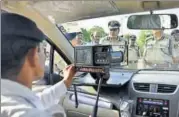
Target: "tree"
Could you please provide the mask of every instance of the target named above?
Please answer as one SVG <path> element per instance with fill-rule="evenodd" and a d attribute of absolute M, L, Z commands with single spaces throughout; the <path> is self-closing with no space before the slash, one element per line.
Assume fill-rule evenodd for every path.
<path fill-rule="evenodd" d="M 96 31 L 100 32 L 102 37 L 103 37 L 107 35 L 102 27 L 98 26 L 95 26 L 93 27 L 88 31 L 90 35 Z"/>
<path fill-rule="evenodd" d="M 83 37 L 84 41 L 83 39 L 84 42 L 89 42 L 90 40 L 90 34 L 86 29 L 82 28 L 81 29 L 81 30 L 83 34 L 84 38 Z"/>
<path fill-rule="evenodd" d="M 151 34 L 153 33 L 149 30 L 142 30 L 139 35 L 139 38 L 137 39 L 137 43 L 142 53 L 143 51 L 145 42 L 147 37 L 146 38 L 147 35 L 145 34 Z"/>

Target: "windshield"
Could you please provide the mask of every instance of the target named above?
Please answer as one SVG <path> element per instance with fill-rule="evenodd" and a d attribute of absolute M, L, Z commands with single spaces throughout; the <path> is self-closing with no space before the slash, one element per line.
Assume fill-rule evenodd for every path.
<path fill-rule="evenodd" d="M 147 30 L 131 30 L 127 28 L 127 20 L 130 15 L 150 14 L 150 12 L 138 12 L 143 10 L 143 8 L 139 7 L 140 2 L 133 2 L 131 1 L 124 4 L 126 2 L 115 1 L 117 6 L 113 6 L 110 1 L 47 1 L 42 2 L 33 2 L 35 3 L 33 7 L 46 17 L 53 23 L 57 26 L 60 31 L 66 36 L 65 40 L 68 40 L 71 45 L 75 47 L 76 46 L 84 45 L 84 46 L 100 44 L 110 44 L 117 48 L 113 49 L 121 49 L 114 45 L 120 45 L 124 43 L 122 42 L 127 42 L 128 50 L 128 65 L 121 65 L 117 64 L 111 70 L 113 73 L 109 81 L 111 83 L 122 83 L 127 81 L 127 78 L 121 78 L 120 71 L 127 71 L 127 77 L 131 78 L 131 72 L 142 69 L 154 69 L 179 70 L 179 56 L 178 58 L 179 50 L 179 35 L 176 33 L 173 35 L 170 34 L 176 29 L 169 29 L 161 31 Z M 167 4 L 166 8 L 176 8 L 174 9 L 170 9 L 157 11 L 153 11 L 153 13 L 166 14 L 175 14 L 179 17 L 179 12 L 178 3 L 169 4 L 167 0 Z M 75 79 L 76 83 L 84 83 L 89 82 L 93 84 L 95 81 L 90 76 L 83 74 L 83 73 L 79 76 L 80 72 Z M 96 90 L 92 87 L 83 86 L 79 88 L 78 85 L 77 90 L 81 92 L 85 92 L 96 93 Z M 167 23 L 168 18 L 164 18 L 160 21 L 163 25 Z M 79 19 L 85 19 L 88 18 L 88 20 L 82 20 L 76 21 Z M 90 17 L 99 17 L 101 18 L 96 18 L 90 19 Z M 133 12 L 133 14 L 127 14 L 127 12 Z M 109 16 L 113 14 L 118 14 L 120 15 Z M 110 17 L 102 17 L 103 16 L 108 16 Z M 131 10 L 131 4 L 133 5 Z M 72 20 L 74 22 L 68 22 Z M 72 91 L 75 88 L 71 88 Z M 80 82 L 84 79 L 84 81 Z M 120 14 L 123 13 L 124 15 Z M 60 42 L 63 43 L 63 41 Z"/>
<path fill-rule="evenodd" d="M 129 16 L 134 14 L 127 14 L 125 15 L 119 15 L 107 17 L 95 18 L 96 19 L 83 20 L 72 22 L 68 22 L 59 25 L 63 26 L 66 31 L 64 34 L 69 41 L 74 47 L 82 45 L 86 46 L 91 45 L 96 45 L 100 44 L 105 45 L 112 45 L 114 50 L 118 51 L 121 50 L 120 45 L 125 44 L 124 42 L 126 42 L 128 49 L 128 65 L 119 65 L 124 69 L 162 69 L 179 70 L 179 42 L 179 38 L 179 34 L 171 35 L 171 32 L 177 29 L 155 30 L 131 30 L 127 28 L 127 20 Z M 158 11 L 154 11 L 154 13 L 159 13 L 164 14 L 165 13 L 175 14 L 179 16 L 176 11 L 179 11 L 179 8 L 175 9 L 163 10 Z M 162 24 L 165 24 L 169 18 L 163 18 L 161 21 Z M 134 13 L 136 14 L 149 14 L 146 12 L 141 13 Z M 117 63 L 115 67 L 119 67 Z"/>

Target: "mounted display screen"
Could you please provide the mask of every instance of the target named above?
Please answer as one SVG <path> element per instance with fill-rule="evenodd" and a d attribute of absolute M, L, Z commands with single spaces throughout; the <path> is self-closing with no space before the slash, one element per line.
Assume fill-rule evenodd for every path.
<path fill-rule="evenodd" d="M 92 59 L 93 55 L 92 57 L 92 52 L 90 48 L 81 48 L 79 47 L 76 51 L 76 63 L 86 65 L 91 65 L 92 63 Z"/>

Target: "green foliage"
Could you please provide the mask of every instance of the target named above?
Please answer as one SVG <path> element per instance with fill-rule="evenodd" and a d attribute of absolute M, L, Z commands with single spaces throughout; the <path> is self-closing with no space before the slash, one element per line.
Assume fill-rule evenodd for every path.
<path fill-rule="evenodd" d="M 145 43 L 146 35 L 145 36 L 145 31 L 141 31 L 139 35 L 139 38 L 137 39 L 137 43 L 140 48 L 144 48 L 143 47 Z"/>
<path fill-rule="evenodd" d="M 89 34 L 91 34 L 96 31 L 100 32 L 103 38 L 104 37 L 107 35 L 102 27 L 98 26 L 95 26 L 89 30 Z"/>
<path fill-rule="evenodd" d="M 90 34 L 86 29 L 82 28 L 81 27 L 82 34 L 83 32 L 84 40 L 82 41 L 86 42 L 90 42 Z"/>
<path fill-rule="evenodd" d="M 126 41 L 129 42 L 129 40 L 130 34 L 125 34 L 124 37 L 124 39 L 128 40 Z"/>
<path fill-rule="evenodd" d="M 83 32 L 84 40 L 82 41 L 86 42 L 90 42 L 91 41 L 90 37 L 91 39 L 91 34 L 96 31 L 100 32 L 103 38 L 104 37 L 107 35 L 102 27 L 96 26 L 95 26 L 93 27 L 88 31 L 84 28 L 81 28 L 82 34 Z"/>
<path fill-rule="evenodd" d="M 143 51 L 146 38 L 146 34 L 148 34 L 153 33 L 149 30 L 142 30 L 139 35 L 139 38 L 137 39 L 137 43 L 141 51 L 142 53 Z"/>

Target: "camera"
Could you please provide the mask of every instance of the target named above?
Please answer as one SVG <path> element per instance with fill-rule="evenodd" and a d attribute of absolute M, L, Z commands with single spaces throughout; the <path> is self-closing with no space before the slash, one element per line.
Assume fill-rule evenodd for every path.
<path fill-rule="evenodd" d="M 125 61 L 124 52 L 125 51 L 113 51 L 112 46 L 110 45 L 97 45 L 95 46 L 79 46 L 75 47 L 75 62 L 76 70 L 80 72 L 98 73 L 104 73 L 108 72 L 109 68 L 114 65 L 121 65 L 121 63 Z"/>

